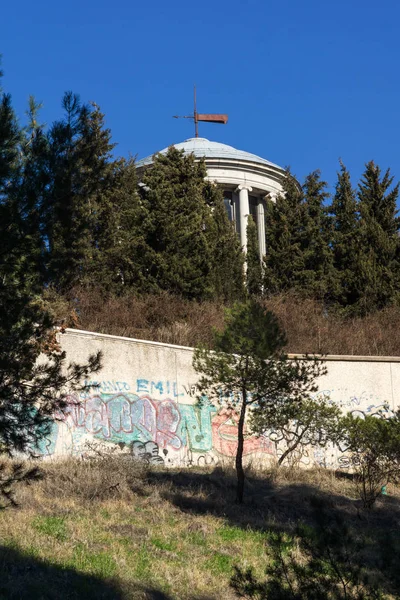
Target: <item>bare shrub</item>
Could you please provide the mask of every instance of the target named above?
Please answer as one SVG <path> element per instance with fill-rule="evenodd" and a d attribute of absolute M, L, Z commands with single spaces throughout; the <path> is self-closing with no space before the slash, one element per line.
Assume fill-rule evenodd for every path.
<path fill-rule="evenodd" d="M 133 496 L 134 491 L 147 476 L 148 468 L 145 463 L 133 460 L 131 456 L 122 454 L 111 454 L 107 456 L 99 456 L 83 461 L 72 458 L 44 463 L 42 467 L 43 479 L 39 485 L 45 496 L 49 498 L 75 498 L 87 501 L 104 500 L 110 498 L 121 498 L 128 499 Z"/>
<path fill-rule="evenodd" d="M 47 291 L 47 301 L 58 323 L 68 327 L 74 327 L 109 334 L 195 347 L 201 343 L 211 345 L 213 328 L 222 329 L 224 324 L 223 305 L 218 301 L 190 301 L 168 293 L 150 294 L 139 296 L 131 292 L 118 296 L 105 292 L 100 288 L 74 289 L 67 298 L 58 296 L 54 291 Z M 400 307 L 393 306 L 362 318 L 346 318 L 332 311 L 327 311 L 323 304 L 312 299 L 301 298 L 290 293 L 273 296 L 264 300 L 265 307 L 276 314 L 286 334 L 288 341 L 285 351 L 292 353 L 315 353 L 345 355 L 400 355 L 400 339 L 397 333 L 400 326 Z"/>
<path fill-rule="evenodd" d="M 212 336 L 212 328 L 223 326 L 223 307 L 217 302 L 201 302 L 191 301 L 166 293 L 162 293 L 155 295 L 138 296 L 132 293 L 119 296 L 108 294 L 99 289 L 81 289 L 75 291 L 71 294 L 67 307 L 61 303 L 57 304 L 65 316 L 59 313 L 58 318 L 65 321 L 73 308 L 76 312 L 77 322 L 74 326 L 83 329 L 109 334 L 176 344 L 193 346 L 201 342 L 206 344 L 210 343 Z"/>
<path fill-rule="evenodd" d="M 279 319 L 287 335 L 288 340 L 287 351 L 293 353 L 318 353 L 335 355 L 375 355 L 398 356 L 400 352 L 400 340 L 397 333 L 400 325 L 400 307 L 392 306 L 364 317 L 346 318 L 332 311 L 327 311 L 322 303 L 312 299 L 305 299 L 289 293 L 275 296 L 264 301 L 267 308 L 275 313 Z"/>

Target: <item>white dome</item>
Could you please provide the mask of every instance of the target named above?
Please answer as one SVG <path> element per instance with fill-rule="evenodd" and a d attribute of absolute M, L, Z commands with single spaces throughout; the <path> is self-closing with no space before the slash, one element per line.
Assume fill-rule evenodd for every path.
<path fill-rule="evenodd" d="M 190 138 L 173 146 L 178 150 L 183 150 L 185 154 L 189 154 L 193 153 L 197 158 L 216 159 L 226 159 L 239 162 L 249 162 L 272 167 L 279 170 L 283 170 L 280 166 L 258 156 L 245 151 L 238 150 L 228 145 L 217 142 L 210 141 L 204 138 Z M 135 166 L 139 167 L 150 165 L 153 161 L 153 156 L 149 156 L 138 161 Z M 159 152 L 164 154 L 168 151 L 167 147 Z"/>

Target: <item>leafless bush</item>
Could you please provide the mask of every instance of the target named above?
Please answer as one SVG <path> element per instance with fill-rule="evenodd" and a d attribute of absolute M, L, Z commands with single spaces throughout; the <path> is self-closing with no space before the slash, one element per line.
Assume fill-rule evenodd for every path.
<path fill-rule="evenodd" d="M 52 292 L 47 292 L 48 302 L 59 323 L 69 327 L 75 327 L 97 332 L 195 347 L 198 343 L 211 344 L 213 327 L 222 328 L 224 323 L 223 305 L 216 301 L 195 302 L 166 293 L 140 296 L 130 293 L 120 296 L 105 293 L 100 289 L 74 289 L 66 299 Z M 327 309 L 316 300 L 300 298 L 292 294 L 280 294 L 264 301 L 266 308 L 276 314 L 286 333 L 288 340 L 286 350 L 291 353 L 312 353 L 358 355 L 400 355 L 400 339 L 397 333 L 400 326 L 400 307 L 393 306 L 363 318 L 345 318 Z"/>
<path fill-rule="evenodd" d="M 90 460 L 83 461 L 72 458 L 65 460 L 60 460 L 44 463 L 42 469 L 44 476 L 43 480 L 39 485 L 47 498 L 75 498 L 86 501 L 103 500 L 109 498 L 117 498 L 128 499 L 132 497 L 140 482 L 146 478 L 148 470 L 147 465 L 142 462 L 134 461 L 130 455 L 109 454 L 93 456 Z"/>

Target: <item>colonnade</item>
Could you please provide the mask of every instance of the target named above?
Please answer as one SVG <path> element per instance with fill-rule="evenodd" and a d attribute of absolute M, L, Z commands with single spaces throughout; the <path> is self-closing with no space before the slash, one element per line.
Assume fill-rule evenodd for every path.
<path fill-rule="evenodd" d="M 241 244 L 245 252 L 247 248 L 247 229 L 248 219 L 250 212 L 249 193 L 253 192 L 252 187 L 244 185 L 239 185 L 234 192 L 238 194 L 238 204 L 237 202 L 239 221 L 239 231 Z M 263 198 L 259 197 L 257 205 L 257 227 L 259 250 L 260 258 L 266 254 L 265 225 L 265 215 Z M 265 199 L 270 197 L 266 196 Z"/>

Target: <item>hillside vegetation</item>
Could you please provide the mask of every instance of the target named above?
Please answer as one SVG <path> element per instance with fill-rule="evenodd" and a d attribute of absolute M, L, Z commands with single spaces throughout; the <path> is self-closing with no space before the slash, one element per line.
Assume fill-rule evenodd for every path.
<path fill-rule="evenodd" d="M 222 328 L 224 321 L 224 306 L 218 301 L 191 301 L 166 293 L 155 295 L 143 295 L 127 294 L 120 296 L 105 293 L 99 289 L 90 290 L 78 289 L 71 294 L 73 301 L 52 292 L 47 292 L 47 301 L 59 324 L 96 332 L 194 347 L 200 343 L 211 344 L 213 327 Z M 315 300 L 302 298 L 292 294 L 280 294 L 264 300 L 263 304 L 277 315 L 286 333 L 288 341 L 286 349 L 290 353 L 316 353 L 344 355 L 400 356 L 400 340 L 398 333 L 400 326 L 400 307 L 392 306 L 364 317 L 345 318 L 336 312 L 327 313 L 322 304 Z"/>

